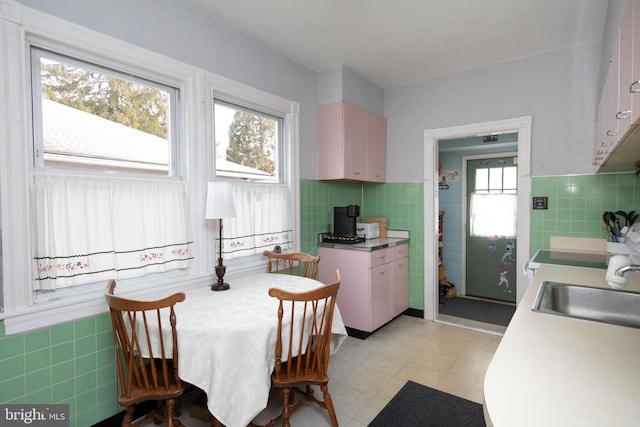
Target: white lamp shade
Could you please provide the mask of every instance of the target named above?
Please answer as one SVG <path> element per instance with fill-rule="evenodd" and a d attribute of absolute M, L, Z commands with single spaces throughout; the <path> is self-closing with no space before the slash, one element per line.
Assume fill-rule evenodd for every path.
<path fill-rule="evenodd" d="M 235 208 L 230 184 L 226 182 L 209 182 L 207 185 L 207 194 L 205 219 L 231 218 L 235 217 Z"/>

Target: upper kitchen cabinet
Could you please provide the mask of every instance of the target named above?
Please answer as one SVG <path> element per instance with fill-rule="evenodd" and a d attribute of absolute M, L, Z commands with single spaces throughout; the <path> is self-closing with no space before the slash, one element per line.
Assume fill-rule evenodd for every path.
<path fill-rule="evenodd" d="M 599 103 L 597 141 L 595 164 L 599 165 L 598 172 L 624 172 L 637 170 L 640 159 L 640 86 L 640 20 L 640 0 L 629 0 L 623 15 L 618 35 L 618 43 L 613 53 L 606 77 L 601 99 Z"/>
<path fill-rule="evenodd" d="M 319 174 L 319 180 L 341 180 L 365 182 L 386 182 L 386 119 L 346 102 L 339 102 L 320 106 L 318 116 Z"/>

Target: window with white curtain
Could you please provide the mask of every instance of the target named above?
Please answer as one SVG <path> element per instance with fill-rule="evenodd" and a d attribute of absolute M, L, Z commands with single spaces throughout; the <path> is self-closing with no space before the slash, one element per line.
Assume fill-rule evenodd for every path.
<path fill-rule="evenodd" d="M 507 238 L 516 236 L 517 210 L 517 167 L 513 166 L 503 167 L 480 168 L 476 170 L 475 186 L 470 199 L 470 233 L 472 237 L 487 237 L 498 236 Z"/>
<path fill-rule="evenodd" d="M 267 184 L 234 179 L 237 219 L 225 219 L 225 233 L 231 232 L 233 240 L 225 243 L 225 257 L 241 263 L 229 269 L 240 274 L 263 270 L 262 247 L 273 243 L 292 248 L 299 233 L 298 191 L 299 104 L 44 13 L 20 13 L 25 6 L 19 6 L 1 10 L 0 19 L 3 32 L 0 45 L 6 59 L 0 62 L 0 80 L 6 108 L 0 108 L 5 134 L 10 135 L 0 160 L 0 170 L 6 171 L 0 184 L 3 196 L 2 245 L 5 254 L 0 309 L 5 334 L 9 335 L 103 313 L 105 278 L 117 278 L 119 293 L 160 297 L 179 288 L 208 285 L 214 273 L 210 256 L 216 246 L 214 228 L 204 217 L 207 181 L 230 178 L 217 176 L 215 155 L 213 99 L 224 100 L 278 121 L 277 152 L 269 155 L 278 162 L 272 180 Z M 88 112 L 69 95 L 64 104 L 58 97 L 64 78 L 80 74 L 94 100 L 106 82 L 129 96 L 135 94 L 153 102 L 127 103 L 127 97 L 111 97 L 103 113 Z M 141 106 L 141 116 L 156 117 L 160 128 L 141 126 L 118 116 L 118 106 Z M 12 253 L 12 262 L 6 262 L 6 253 Z"/>
<path fill-rule="evenodd" d="M 33 202 L 33 291 L 50 293 L 56 289 L 114 279 L 124 279 L 189 267 L 192 256 L 186 184 L 170 178 L 179 174 L 176 161 L 179 148 L 177 133 L 177 107 L 178 89 L 152 79 L 145 73 L 127 68 L 126 72 L 118 70 L 115 64 L 99 64 L 99 60 L 86 61 L 80 51 L 75 55 L 40 47 L 37 40 L 30 43 L 33 150 L 34 174 L 30 189 Z"/>
<path fill-rule="evenodd" d="M 297 107 L 290 102 L 270 96 L 236 96 L 220 92 L 216 83 L 212 82 L 212 101 L 215 137 L 215 161 L 216 179 L 230 181 L 235 205 L 236 217 L 224 219 L 222 253 L 224 260 L 231 260 L 252 257 L 261 259 L 263 250 L 279 245 L 284 251 L 295 248 L 297 219 L 295 209 L 297 197 L 297 171 L 295 167 L 297 148 Z"/>

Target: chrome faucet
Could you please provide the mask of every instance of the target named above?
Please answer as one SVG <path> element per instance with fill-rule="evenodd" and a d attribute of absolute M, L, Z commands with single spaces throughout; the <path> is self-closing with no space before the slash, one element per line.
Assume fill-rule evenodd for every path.
<path fill-rule="evenodd" d="M 640 264 L 632 264 L 624 266 L 623 266 L 615 270 L 614 275 L 620 277 L 624 277 L 624 274 L 630 271 L 640 271 Z"/>

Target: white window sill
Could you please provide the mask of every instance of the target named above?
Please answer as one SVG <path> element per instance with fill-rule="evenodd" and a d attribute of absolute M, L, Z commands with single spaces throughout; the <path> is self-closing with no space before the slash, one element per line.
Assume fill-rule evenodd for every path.
<path fill-rule="evenodd" d="M 18 311 L 0 313 L 0 319 L 4 320 L 5 335 L 11 335 L 26 332 L 104 313 L 108 310 L 104 297 L 104 287 L 76 296 L 68 295 L 64 298 L 48 301 L 41 301 L 28 308 Z M 159 298 L 175 292 L 188 290 L 200 286 L 206 286 L 213 282 L 212 276 L 188 276 L 174 277 L 170 279 L 154 280 L 151 288 L 149 281 L 144 281 L 128 284 L 120 289 L 120 294 L 131 298 L 148 299 Z"/>

